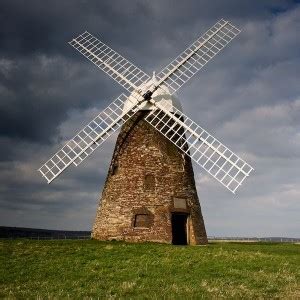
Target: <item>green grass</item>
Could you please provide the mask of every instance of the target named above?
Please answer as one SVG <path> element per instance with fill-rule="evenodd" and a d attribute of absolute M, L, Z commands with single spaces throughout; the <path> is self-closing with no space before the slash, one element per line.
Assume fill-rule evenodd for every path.
<path fill-rule="evenodd" d="M 166 299 L 237 298 L 300 298 L 300 245 L 264 243 L 212 243 L 207 246 L 177 246 L 147 243 L 141 244 L 131 244 L 119 242 L 111 242 L 58 240 L 46 241 L 20 240 L 0 240 L 0 260 L 0 298 L 97 298 L 113 298 Z"/>

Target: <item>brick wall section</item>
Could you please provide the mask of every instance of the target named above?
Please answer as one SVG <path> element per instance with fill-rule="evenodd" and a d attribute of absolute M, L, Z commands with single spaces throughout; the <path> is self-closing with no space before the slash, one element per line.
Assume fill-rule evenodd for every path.
<path fill-rule="evenodd" d="M 147 112 L 141 111 L 123 125 L 117 140 L 112 160 L 97 211 L 92 234 L 93 238 L 101 240 L 123 240 L 133 242 L 151 241 L 153 242 L 172 243 L 171 213 L 176 211 L 188 213 L 188 244 L 207 244 L 207 238 L 203 219 L 195 185 L 193 169 L 190 158 L 185 155 L 176 147 L 143 119 Z M 134 227 L 135 214 L 147 214 L 149 218 L 148 228 Z M 174 197 L 186 199 L 187 208 L 174 208 Z"/>

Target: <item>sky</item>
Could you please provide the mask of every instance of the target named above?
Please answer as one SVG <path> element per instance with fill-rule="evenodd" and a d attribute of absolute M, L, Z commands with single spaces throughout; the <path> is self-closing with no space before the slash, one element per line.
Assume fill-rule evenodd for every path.
<path fill-rule="evenodd" d="M 36 170 L 67 141 L 123 91 L 121 87 L 66 43 L 86 29 L 149 74 L 154 71 L 158 72 L 203 33 L 221 18 L 229 20 L 242 30 L 239 36 L 184 86 L 178 93 L 185 113 L 254 167 L 255 171 L 239 189 L 236 196 L 231 193 L 198 166 L 194 165 L 196 183 L 208 236 L 277 236 L 300 237 L 300 5 L 299 1 L 281 0 L 218 0 L 177 1 L 173 0 L 95 1 L 77 1 L 65 0 L 41 1 L 2 0 L 0 6 L 0 225 L 69 230 L 91 230 L 116 138 L 115 134 L 85 162 L 78 167 L 70 167 L 49 186 Z"/>

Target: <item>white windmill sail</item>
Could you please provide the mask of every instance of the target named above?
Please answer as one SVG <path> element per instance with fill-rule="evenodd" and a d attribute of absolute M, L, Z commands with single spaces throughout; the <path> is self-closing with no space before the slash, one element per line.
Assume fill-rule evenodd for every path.
<path fill-rule="evenodd" d="M 137 89 L 141 84 L 150 79 L 150 77 L 140 69 L 133 64 L 111 48 L 86 31 L 77 37 L 72 40 L 68 43 L 81 53 L 94 64 L 103 71 L 116 81 L 122 86 L 130 92 Z"/>
<path fill-rule="evenodd" d="M 174 107 L 170 108 L 168 103 L 159 103 L 155 102 L 156 109 L 151 111 L 146 117 L 145 120 L 155 128 L 180 149 L 190 157 L 230 191 L 234 193 L 244 180 L 249 175 L 253 168 L 219 141 L 180 111 Z"/>
<path fill-rule="evenodd" d="M 131 97 L 121 94 L 118 98 L 113 101 L 110 105 L 99 114 L 81 130 L 55 154 L 39 169 L 40 173 L 44 176 L 49 184 L 52 181 L 69 166 L 73 163 L 77 165 L 90 154 L 100 145 L 126 121 L 136 113 L 139 103 L 143 98 L 140 99 Z M 125 111 L 124 109 L 124 105 L 126 101 L 127 106 Z M 128 104 L 130 100 L 131 105 Z"/>
<path fill-rule="evenodd" d="M 190 46 L 160 72 L 157 76 L 159 85 L 163 83 L 168 86 L 172 94 L 174 93 L 193 76 L 201 69 L 232 40 L 240 33 L 240 30 L 228 21 L 222 19 L 218 22 L 207 31 Z"/>
<path fill-rule="evenodd" d="M 253 168 L 206 131 L 172 105 L 169 107 L 171 102 L 159 102 L 154 96 L 159 89 L 163 90 L 168 94 L 173 94 L 231 41 L 239 34 L 240 30 L 229 22 L 221 19 L 157 75 L 158 79 L 151 81 L 149 76 L 102 42 L 87 32 L 85 32 L 72 40 L 70 44 L 98 67 L 114 79 L 131 93 L 129 97 L 122 94 L 83 129 L 59 151 L 44 164 L 39 170 L 49 183 L 71 164 L 78 165 L 86 158 L 127 120 L 133 116 L 140 108 L 145 107 L 145 103 L 154 109 L 146 116 L 146 120 L 181 150 L 189 156 L 228 189 L 234 193 L 253 169 Z"/>

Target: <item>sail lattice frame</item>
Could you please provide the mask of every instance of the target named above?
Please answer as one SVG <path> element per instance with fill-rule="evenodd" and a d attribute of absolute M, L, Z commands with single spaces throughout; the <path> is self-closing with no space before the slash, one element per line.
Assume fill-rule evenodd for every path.
<path fill-rule="evenodd" d="M 136 113 L 140 99 L 133 98 L 133 96 L 129 97 L 122 93 L 118 98 L 116 98 L 113 102 L 82 129 L 70 140 L 39 169 L 40 173 L 44 176 L 49 184 L 52 181 L 63 171 L 70 165 L 73 163 L 77 166 L 109 137 L 113 133 L 119 129 L 119 127 Z M 126 101 L 126 109 L 123 108 Z"/>
<path fill-rule="evenodd" d="M 169 89 L 168 93 L 173 94 L 201 69 L 231 41 L 239 34 L 240 30 L 229 22 L 221 19 L 158 74 L 156 81 L 149 85 L 150 80 L 149 76 L 118 53 L 86 31 L 70 41 L 71 45 L 93 63 L 130 92 L 130 97 L 122 94 L 94 119 L 42 166 L 39 170 L 49 183 L 71 164 L 79 165 L 83 161 L 115 131 L 138 111 L 140 103 L 148 99 L 156 107 L 144 118 L 154 127 L 223 185 L 234 193 L 253 169 L 252 167 L 175 107 L 169 107 L 167 102 L 163 104 L 151 100 L 151 95 L 159 88 L 165 90 L 165 86 Z M 150 99 L 146 98 L 150 95 Z"/>
<path fill-rule="evenodd" d="M 122 86 L 130 92 L 137 89 L 141 84 L 149 80 L 150 78 L 147 74 L 133 64 L 107 45 L 86 31 L 70 41 L 69 44 L 82 54 L 94 64 L 103 71 L 116 81 Z"/>
<path fill-rule="evenodd" d="M 200 70 L 215 56 L 239 34 L 241 31 L 228 21 L 222 19 L 214 25 L 177 57 L 158 74 L 157 73 L 158 85 L 162 83 L 166 85 L 170 90 L 172 95 L 175 92 Z"/>
<path fill-rule="evenodd" d="M 235 193 L 237 189 L 249 175 L 253 168 L 247 163 L 218 140 L 176 108 L 166 103 L 163 104 L 155 103 L 156 109 L 152 111 L 146 116 L 145 120 L 155 128 L 199 165 L 230 191 Z M 171 108 L 173 112 L 171 113 Z"/>

